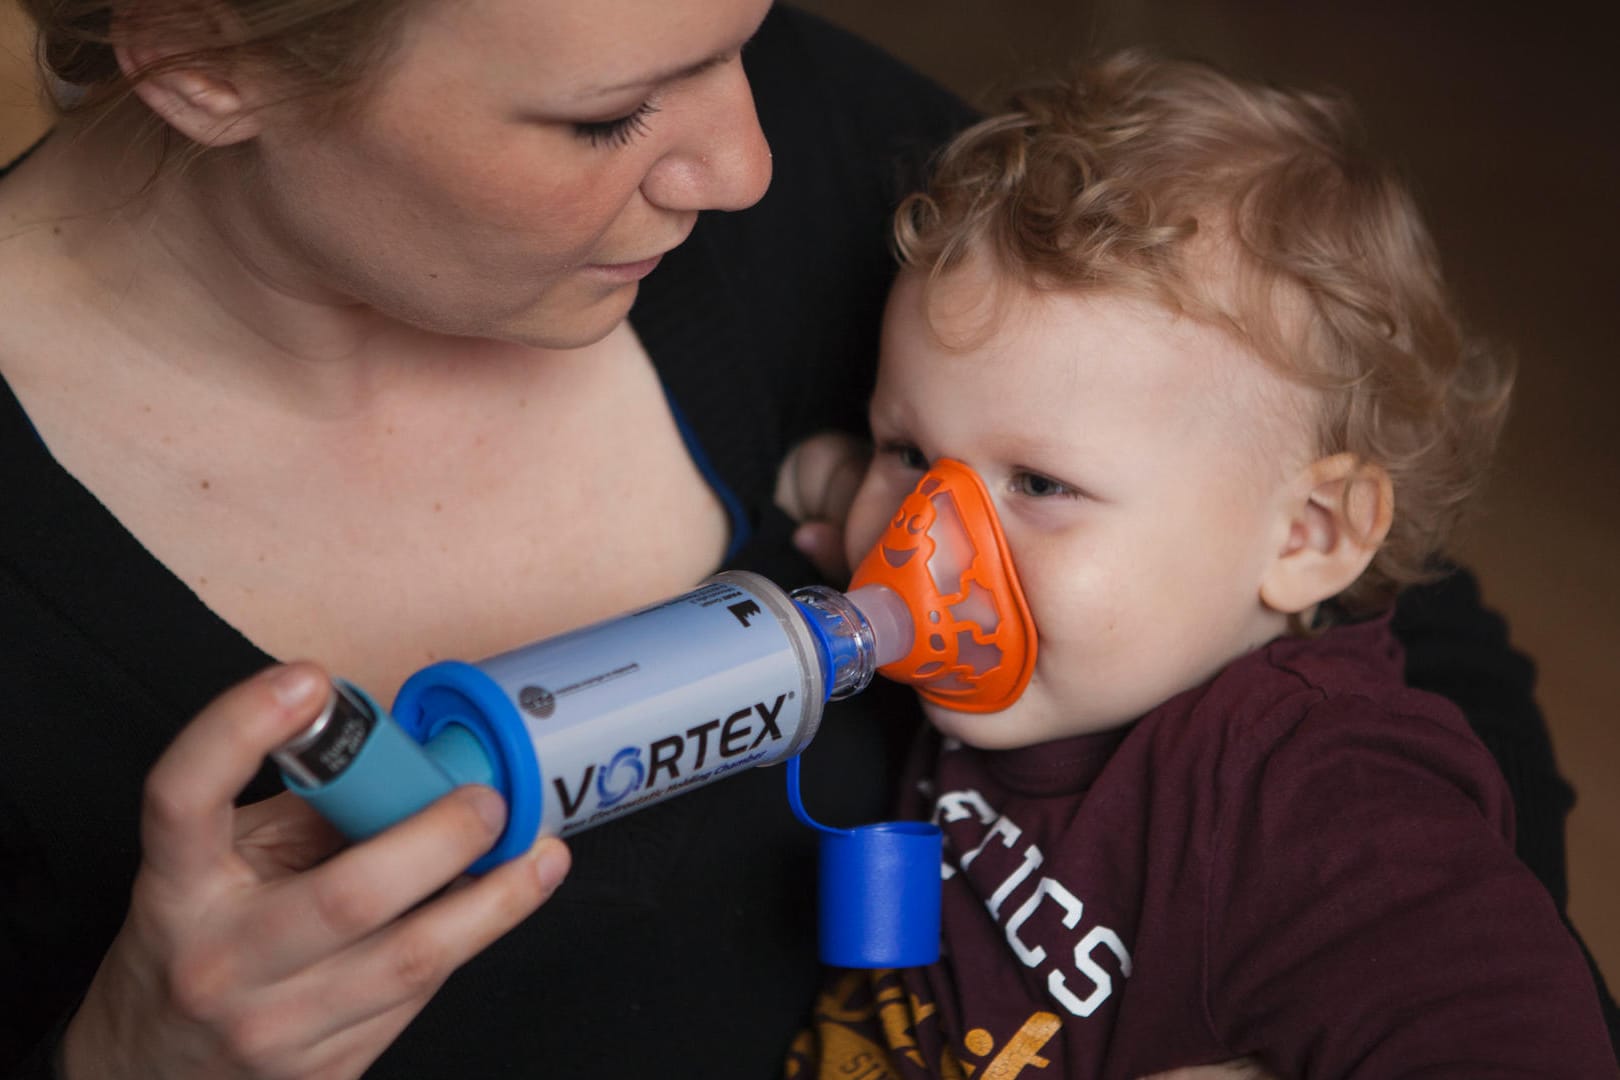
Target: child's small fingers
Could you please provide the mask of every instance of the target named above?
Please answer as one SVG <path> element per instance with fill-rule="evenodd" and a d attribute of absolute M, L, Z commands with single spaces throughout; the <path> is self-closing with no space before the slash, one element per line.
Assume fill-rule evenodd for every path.
<path fill-rule="evenodd" d="M 792 537 L 794 545 L 815 567 L 827 581 L 846 583 L 850 575 L 850 568 L 843 549 L 843 526 L 821 521 L 806 522 L 796 529 Z"/>

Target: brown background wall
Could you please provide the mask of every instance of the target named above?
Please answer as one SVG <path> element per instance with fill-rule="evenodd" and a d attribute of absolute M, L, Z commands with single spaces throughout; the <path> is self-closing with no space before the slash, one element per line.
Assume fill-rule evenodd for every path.
<path fill-rule="evenodd" d="M 1614 716 L 1620 697 L 1620 563 L 1620 437 L 1616 437 L 1617 368 L 1613 329 L 1620 311 L 1620 94 L 1611 75 L 1614 49 L 1593 4 L 1482 4 L 1475 0 L 1338 4 L 1273 0 L 804 0 L 804 5 L 859 31 L 973 100 L 1009 73 L 1049 66 L 1090 50 L 1137 42 L 1208 58 L 1242 74 L 1293 84 L 1346 89 L 1362 104 L 1372 136 L 1413 178 L 1467 308 L 1479 328 L 1513 346 L 1521 358 L 1521 377 L 1515 410 L 1482 520 L 1462 549 L 1483 578 L 1488 599 L 1511 618 L 1517 640 L 1541 665 L 1541 696 L 1565 771 L 1581 794 L 1569 833 L 1573 915 L 1612 984 L 1620 978 L 1620 724 Z M 10 0 L 0 0 L 0 159 L 7 159 L 41 129 L 22 22 Z"/>

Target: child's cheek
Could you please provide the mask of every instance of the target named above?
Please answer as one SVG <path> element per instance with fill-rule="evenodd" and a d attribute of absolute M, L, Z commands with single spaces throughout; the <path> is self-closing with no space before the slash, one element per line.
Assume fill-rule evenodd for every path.
<path fill-rule="evenodd" d="M 1075 545 L 1030 543 L 1025 536 L 1010 545 L 1025 599 L 1035 624 L 1038 646 L 1038 672 L 1053 668 L 1060 669 L 1079 661 L 1089 644 L 1099 637 L 1107 638 L 1114 616 L 1106 569 L 1095 561 L 1094 554 Z"/>

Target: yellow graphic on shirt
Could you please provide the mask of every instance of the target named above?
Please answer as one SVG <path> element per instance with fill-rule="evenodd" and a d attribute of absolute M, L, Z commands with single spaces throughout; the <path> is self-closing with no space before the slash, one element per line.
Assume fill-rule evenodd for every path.
<path fill-rule="evenodd" d="M 1061 1027 L 1061 1021 L 1055 1014 L 1042 1011 L 1031 1015 L 978 1076 L 978 1080 L 1009 1080 L 1020 1075 L 1028 1065 L 1043 1070 L 1051 1063 L 1038 1053 Z M 974 1028 L 964 1038 L 964 1048 L 981 1057 L 987 1056 L 995 1049 L 992 1035 L 981 1028 Z"/>
<path fill-rule="evenodd" d="M 1052 1063 L 1040 1053 L 1063 1026 L 1056 1014 L 1038 1010 L 998 1046 L 994 1034 L 980 1026 L 963 1033 L 956 1044 L 953 1034 L 941 1029 L 937 1006 L 909 993 L 894 970 L 844 972 L 818 999 L 814 1029 L 801 1033 L 791 1049 L 784 1074 L 790 1080 L 909 1080 L 924 1076 L 955 1080 L 1013 1080 L 1029 1069 L 1044 1070 Z"/>

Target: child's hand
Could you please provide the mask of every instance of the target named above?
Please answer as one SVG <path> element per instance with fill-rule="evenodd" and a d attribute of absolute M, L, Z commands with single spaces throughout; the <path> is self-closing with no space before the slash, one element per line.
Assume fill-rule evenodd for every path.
<path fill-rule="evenodd" d="M 844 551 L 844 523 L 871 456 L 870 444 L 844 432 L 821 432 L 806 439 L 790 451 L 780 468 L 774 502 L 799 524 L 792 541 L 827 580 L 841 584 L 847 581 L 851 570 Z"/>

